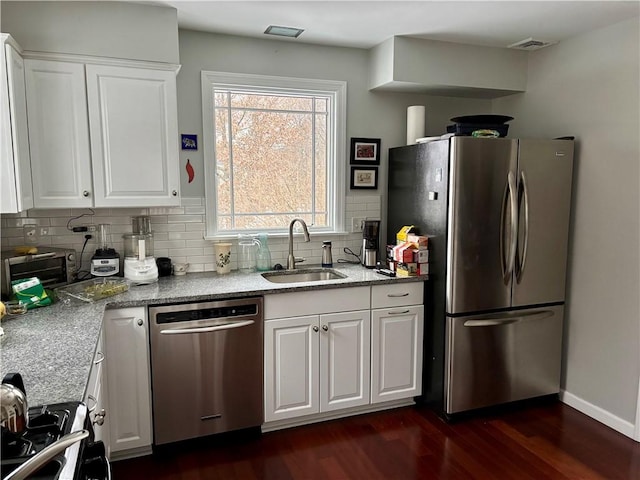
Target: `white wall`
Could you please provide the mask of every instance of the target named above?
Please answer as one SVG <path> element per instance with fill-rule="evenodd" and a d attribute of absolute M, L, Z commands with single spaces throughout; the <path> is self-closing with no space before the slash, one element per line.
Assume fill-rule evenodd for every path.
<path fill-rule="evenodd" d="M 513 116 L 513 136 L 549 137 L 575 134 L 577 150 L 575 167 L 567 296 L 564 374 L 565 401 L 629 435 L 633 432 L 640 371 L 640 260 L 639 253 L 640 113 L 639 19 L 637 18 L 596 30 L 530 54 L 526 92 L 493 101 L 494 110 Z"/>
<path fill-rule="evenodd" d="M 427 106 L 426 134 L 430 135 L 443 134 L 450 118 L 457 115 L 490 112 L 491 104 L 489 100 L 439 97 L 411 94 L 369 92 L 369 51 L 360 49 L 320 46 L 298 43 L 294 41 L 265 40 L 184 30 L 179 30 L 181 70 L 178 76 L 178 104 L 179 128 L 181 133 L 196 133 L 201 142 L 202 136 L 202 117 L 200 71 L 205 70 L 338 80 L 347 81 L 347 151 L 350 137 L 380 138 L 382 155 L 377 194 L 381 195 L 383 217 L 386 217 L 387 154 L 389 148 L 406 144 L 406 107 L 417 104 Z M 181 170 L 189 159 L 196 171 L 196 178 L 191 185 L 182 178 L 181 193 L 186 196 L 204 196 L 203 169 L 203 150 L 200 145 L 198 151 L 181 152 Z M 377 193 L 368 190 L 364 192 L 352 191 L 349 195 L 371 195 Z M 347 166 L 344 175 L 350 174 Z M 386 232 L 386 222 L 381 231 Z"/>
<path fill-rule="evenodd" d="M 0 26 L 2 33 L 10 33 L 25 50 L 92 55 L 127 59 L 144 60 L 179 64 L 177 14 L 175 8 L 111 1 L 91 2 L 43 1 L 33 2 L 29 1 L 15 2 L 3 0 L 0 4 Z"/>

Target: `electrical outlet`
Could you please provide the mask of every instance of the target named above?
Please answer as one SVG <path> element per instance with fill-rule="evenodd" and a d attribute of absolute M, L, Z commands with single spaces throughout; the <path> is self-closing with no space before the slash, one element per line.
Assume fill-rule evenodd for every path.
<path fill-rule="evenodd" d="M 88 225 L 86 225 L 87 227 L 87 231 L 90 232 L 96 232 L 96 226 L 92 224 Z"/>
<path fill-rule="evenodd" d="M 45 236 L 49 235 L 49 228 L 47 227 L 40 227 L 39 230 L 39 236 Z"/>
<path fill-rule="evenodd" d="M 362 232 L 364 227 L 365 219 L 365 217 L 353 217 L 351 223 L 351 232 Z"/>

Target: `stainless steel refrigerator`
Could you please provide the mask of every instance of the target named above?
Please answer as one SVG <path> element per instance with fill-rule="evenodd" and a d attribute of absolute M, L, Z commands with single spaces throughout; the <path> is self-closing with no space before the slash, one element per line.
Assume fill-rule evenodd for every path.
<path fill-rule="evenodd" d="M 389 149 L 388 238 L 391 244 L 402 225 L 416 225 L 421 233 L 430 235 L 430 273 L 425 292 L 425 311 L 424 400 L 437 406 L 448 416 L 465 411 L 559 392 L 567 254 L 573 162 L 573 141 L 490 138 L 452 137 L 451 139 Z"/>

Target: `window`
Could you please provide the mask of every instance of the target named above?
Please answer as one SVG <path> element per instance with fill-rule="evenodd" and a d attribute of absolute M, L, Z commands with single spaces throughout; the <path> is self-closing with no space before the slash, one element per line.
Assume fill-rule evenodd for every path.
<path fill-rule="evenodd" d="M 344 179 L 346 88 L 345 82 L 211 72 L 202 72 L 203 113 L 207 238 L 228 236 L 247 231 L 256 232 L 286 233 L 291 219 L 303 218 L 311 230 L 328 233 L 344 231 Z"/>

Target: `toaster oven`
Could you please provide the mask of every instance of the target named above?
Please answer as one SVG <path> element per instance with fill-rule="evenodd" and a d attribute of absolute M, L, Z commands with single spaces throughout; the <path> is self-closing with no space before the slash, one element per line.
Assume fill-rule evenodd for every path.
<path fill-rule="evenodd" d="M 45 288 L 53 288 L 71 283 L 76 278 L 76 252 L 72 249 L 43 247 L 39 247 L 37 254 L 16 255 L 15 250 L 8 249 L 1 252 L 2 267 L 1 272 L 1 291 L 2 299 L 6 299 L 12 295 L 12 281 L 33 277 L 37 277 Z"/>

